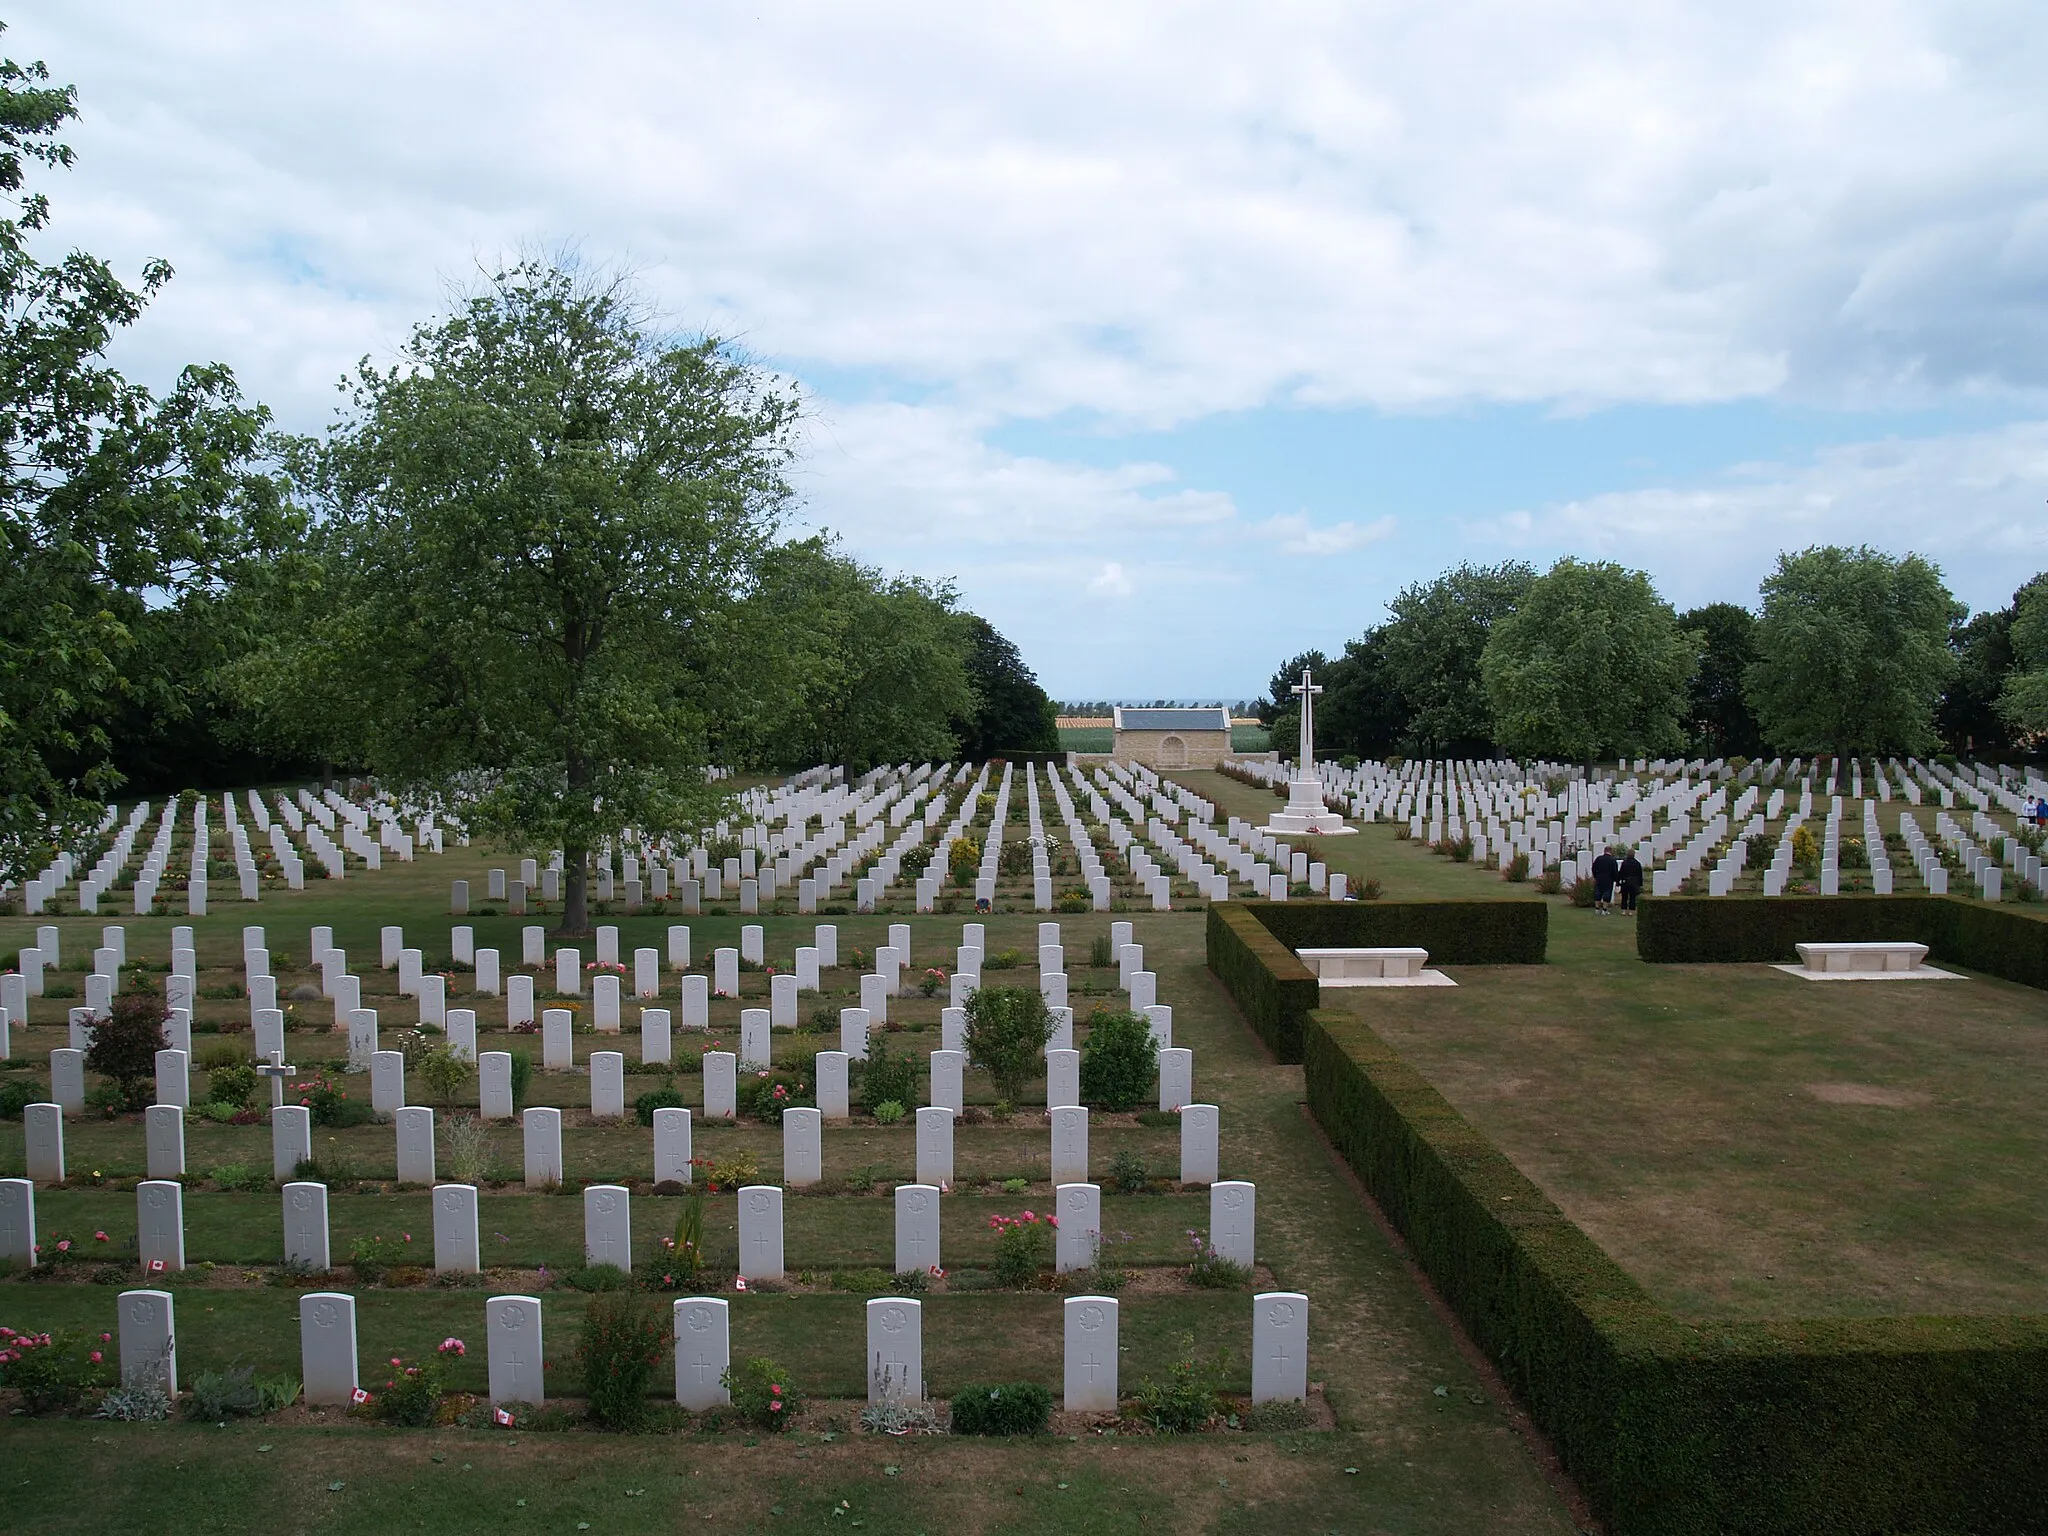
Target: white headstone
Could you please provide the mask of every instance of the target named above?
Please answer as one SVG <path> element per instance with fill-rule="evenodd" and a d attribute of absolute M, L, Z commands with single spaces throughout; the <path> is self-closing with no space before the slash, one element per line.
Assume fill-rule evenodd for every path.
<path fill-rule="evenodd" d="M 1099 1296 L 1068 1297 L 1063 1304 L 1064 1344 L 1064 1409 L 1069 1412 L 1116 1413 L 1118 1406 L 1119 1355 L 1117 1299 Z"/>
<path fill-rule="evenodd" d="M 675 1391 L 677 1404 L 688 1411 L 700 1412 L 725 1405 L 730 1400 L 722 1381 L 730 1365 L 730 1332 L 727 1300 L 711 1297 L 694 1297 L 675 1300 L 672 1310 L 675 1357 Z"/>
<path fill-rule="evenodd" d="M 567 1071 L 573 1064 L 573 1016 L 568 1009 L 549 1008 L 542 1011 L 542 1065 L 548 1071 Z"/>
<path fill-rule="evenodd" d="M 849 1055 L 844 1051 L 820 1051 L 816 1058 L 816 1091 L 820 1113 L 827 1119 L 846 1119 L 850 1114 L 849 1075 Z"/>
<path fill-rule="evenodd" d="M 741 1016 L 739 1062 L 748 1071 L 757 1071 L 771 1066 L 771 1027 L 769 1011 L 764 1009 L 742 1009 Z"/>
<path fill-rule="evenodd" d="M 1181 1150 L 1180 1155 L 1180 1182 L 1188 1184 L 1215 1184 L 1218 1174 L 1220 1113 L 1217 1106 L 1204 1104 L 1185 1104 L 1180 1111 Z"/>
<path fill-rule="evenodd" d="M 643 1063 L 670 1063 L 673 1058 L 671 1015 L 666 1008 L 643 1008 L 641 1014 L 641 1047 Z"/>
<path fill-rule="evenodd" d="M 584 1190 L 584 1253 L 586 1265 L 607 1264 L 629 1272 L 633 1268 L 630 1222 L 630 1192 L 626 1187 L 617 1185 L 592 1185 Z"/>
<path fill-rule="evenodd" d="M 703 1030 L 709 1027 L 709 979 L 700 973 L 690 973 L 681 979 L 681 1014 L 680 1027 L 686 1030 Z"/>
<path fill-rule="evenodd" d="M 476 950 L 474 966 L 473 989 L 478 995 L 495 996 L 500 994 L 502 985 L 500 952 L 494 948 Z"/>
<path fill-rule="evenodd" d="M 285 1261 L 322 1274 L 331 1267 L 327 1188 L 323 1182 L 286 1182 L 282 1192 L 282 1212 Z"/>
<path fill-rule="evenodd" d="M 824 970 L 838 967 L 838 932 L 836 924 L 821 924 L 814 927 L 814 946 L 819 950 L 819 964 Z"/>
<path fill-rule="evenodd" d="M 477 1057 L 477 1016 L 473 1009 L 451 1009 L 447 1011 L 445 1025 L 447 1041 L 451 1053 L 463 1060 L 474 1063 Z"/>
<path fill-rule="evenodd" d="M 1080 1054 L 1077 1050 L 1050 1048 L 1046 1051 L 1047 1073 L 1047 1110 L 1080 1107 L 1079 1085 Z"/>
<path fill-rule="evenodd" d="M 925 1397 L 922 1367 L 921 1330 L 921 1303 L 911 1298 L 889 1297 L 868 1300 L 866 1306 L 869 1377 L 868 1402 L 922 1403 Z"/>
<path fill-rule="evenodd" d="M 642 947 L 634 950 L 634 993 L 639 999 L 650 1000 L 659 995 L 660 975 L 660 951 L 650 947 Z"/>
<path fill-rule="evenodd" d="M 1089 1111 L 1085 1106 L 1073 1105 L 1054 1108 L 1049 1111 L 1051 1152 L 1051 1180 L 1056 1185 L 1086 1182 L 1089 1176 Z"/>
<path fill-rule="evenodd" d="M 1153 1003 L 1140 1010 L 1147 1021 L 1150 1037 L 1161 1052 L 1172 1047 L 1172 1011 L 1171 1006 Z"/>
<path fill-rule="evenodd" d="M 795 951 L 795 981 L 799 992 L 816 992 L 820 990 L 819 958 L 816 946 L 798 946 Z"/>
<path fill-rule="evenodd" d="M 27 1268 L 36 1265 L 36 1235 L 34 1201 L 34 1185 L 32 1179 L 8 1178 L 0 1180 L 0 1262 L 9 1262 Z"/>
<path fill-rule="evenodd" d="M 666 1107 L 655 1109 L 653 1117 L 654 1147 L 654 1180 L 657 1185 L 665 1183 L 693 1184 L 691 1112 L 686 1108 Z"/>
<path fill-rule="evenodd" d="M 530 1107 L 523 1112 L 523 1176 L 527 1189 L 539 1189 L 559 1185 L 563 1179 L 563 1162 L 561 1132 L 561 1110 L 550 1107 Z"/>
<path fill-rule="evenodd" d="M 430 1107 L 409 1106 L 400 1108 L 395 1114 L 397 1160 L 397 1182 L 401 1185 L 432 1185 L 435 1180 L 434 1112 Z"/>
<path fill-rule="evenodd" d="M 1212 1184 L 1210 1208 L 1210 1244 L 1217 1257 L 1249 1267 L 1255 1263 L 1255 1232 L 1256 1192 L 1253 1183 L 1240 1181 L 1223 1181 Z"/>
<path fill-rule="evenodd" d="M 916 1181 L 923 1184 L 950 1186 L 953 1178 L 953 1112 L 943 1107 L 921 1107 L 916 1112 Z"/>
<path fill-rule="evenodd" d="M 1279 1400 L 1304 1401 L 1307 1395 L 1308 1297 L 1303 1293 L 1272 1292 L 1255 1295 L 1253 1305 L 1252 1372 L 1252 1403 Z"/>
<path fill-rule="evenodd" d="M 177 1272 L 185 1268 L 182 1216 L 182 1186 L 174 1180 L 148 1180 L 137 1185 L 137 1216 L 138 1256 L 145 1268 L 161 1260 L 164 1271 Z"/>
<path fill-rule="evenodd" d="M 964 1007 L 948 1007 L 941 1009 L 941 1046 L 944 1050 L 958 1052 L 965 1050 L 965 1036 L 966 1020 Z"/>
<path fill-rule="evenodd" d="M 841 1035 L 841 1049 L 851 1060 L 864 1062 L 867 1058 L 867 1048 L 870 1016 L 866 1008 L 842 1008 L 840 1013 Z"/>
<path fill-rule="evenodd" d="M 398 1051 L 380 1050 L 373 1053 L 370 1064 L 373 1113 L 382 1116 L 394 1115 L 405 1103 L 404 1056 Z"/>
<path fill-rule="evenodd" d="M 378 1050 L 378 1013 L 373 1009 L 359 1008 L 350 1012 L 347 1021 L 348 1035 L 347 1058 L 349 1066 L 369 1069 Z"/>
<path fill-rule="evenodd" d="M 485 1120 L 503 1120 L 511 1118 L 514 1112 L 512 1081 L 512 1057 L 508 1051 L 481 1052 L 478 1059 L 479 1093 L 479 1114 Z"/>
<path fill-rule="evenodd" d="M 173 1295 L 167 1290 L 142 1289 L 122 1292 L 118 1304 L 121 1378 L 124 1386 L 136 1387 L 151 1381 L 158 1382 L 166 1393 L 174 1398 L 178 1392 L 177 1379 Z"/>
<path fill-rule="evenodd" d="M 739 1272 L 746 1279 L 781 1279 L 784 1273 L 783 1192 L 779 1187 L 752 1185 L 741 1188 L 738 1193 L 739 1213 Z"/>
<path fill-rule="evenodd" d="M 620 955 L 619 930 L 616 925 L 600 925 L 596 931 L 596 960 L 598 964 L 609 965 L 618 964 Z"/>
<path fill-rule="evenodd" d="M 189 1056 L 185 1050 L 169 1048 L 155 1053 L 156 1104 L 183 1109 L 189 1107 Z"/>
<path fill-rule="evenodd" d="M 941 1264 L 940 1231 L 941 1192 L 935 1185 L 913 1183 L 897 1185 L 894 1191 L 895 1213 L 895 1270 L 899 1273 L 934 1269 Z"/>
<path fill-rule="evenodd" d="M 1100 1238 L 1100 1192 L 1098 1186 L 1085 1182 L 1059 1183 L 1056 1192 L 1056 1209 L 1058 1220 L 1056 1235 L 1056 1267 L 1061 1272 L 1091 1268 L 1096 1264 Z"/>
<path fill-rule="evenodd" d="M 24 1112 L 26 1167 L 29 1179 L 36 1183 L 63 1183 L 65 1176 L 63 1125 L 63 1109 L 55 1103 L 26 1105 Z"/>
<path fill-rule="evenodd" d="M 589 1061 L 591 1101 L 591 1113 L 594 1119 L 622 1119 L 625 1113 L 625 1079 L 623 1054 L 615 1051 L 594 1052 Z"/>
<path fill-rule="evenodd" d="M 175 1105 L 154 1105 L 145 1111 L 145 1141 L 147 1174 L 151 1180 L 175 1180 L 183 1177 L 185 1169 L 183 1110 Z"/>
<path fill-rule="evenodd" d="M 1057 1049 L 1066 1050 L 1074 1048 L 1074 1014 L 1071 1008 L 1063 1004 L 1054 1004 L 1049 1001 L 1047 1005 L 1053 1015 L 1054 1029 L 1047 1043 L 1047 1050 Z"/>
<path fill-rule="evenodd" d="M 514 1402 L 540 1406 L 545 1400 L 541 1301 L 534 1297 L 507 1295 L 491 1297 L 486 1304 L 489 1395 L 493 1405 Z"/>
<path fill-rule="evenodd" d="M 956 1115 L 964 1113 L 964 1080 L 965 1058 L 961 1051 L 949 1049 L 933 1052 L 930 1056 L 930 1100 L 934 1105 L 948 1109 Z"/>
<path fill-rule="evenodd" d="M 434 1268 L 437 1273 L 477 1273 L 481 1271 L 477 1188 L 464 1184 L 444 1184 L 435 1188 L 432 1198 L 434 1243 Z"/>
<path fill-rule="evenodd" d="M 66 1047 L 52 1050 L 50 1054 L 51 1065 L 52 1097 L 66 1113 L 81 1114 L 84 1108 L 84 1049 Z"/>
<path fill-rule="evenodd" d="M 304 1105 L 275 1106 L 270 1112 L 273 1148 L 273 1178 L 283 1180 L 294 1178 L 299 1165 L 311 1159 L 311 1110 Z"/>
<path fill-rule="evenodd" d="M 783 1110 L 782 1125 L 784 1152 L 784 1185 L 791 1187 L 801 1187 L 816 1184 L 822 1176 L 822 1114 L 817 1108 L 794 1107 Z"/>
<path fill-rule="evenodd" d="M 798 984 L 796 975 L 781 972 L 771 978 L 771 1023 L 773 1027 L 794 1028 L 798 1022 Z"/>
<path fill-rule="evenodd" d="M 577 996 L 582 992 L 580 951 L 574 948 L 564 947 L 557 949 L 555 959 L 555 989 L 558 995 Z"/>
<path fill-rule="evenodd" d="M 524 974 L 516 974 L 508 978 L 506 985 L 508 1028 L 532 1023 L 536 1016 L 535 1005 L 534 978 Z"/>
<path fill-rule="evenodd" d="M 521 928 L 522 944 L 522 966 L 538 968 L 545 964 L 546 929 L 537 925 L 528 925 Z"/>
<path fill-rule="evenodd" d="M 1159 1109 L 1164 1112 L 1178 1110 L 1193 1098 L 1193 1052 L 1185 1047 L 1159 1050 Z"/>
<path fill-rule="evenodd" d="M 714 966 L 713 987 L 718 996 L 735 997 L 739 991 L 739 952 L 732 948 L 720 948 L 714 951 Z"/>
<path fill-rule="evenodd" d="M 708 1119 L 730 1121 L 736 1118 L 736 1091 L 737 1059 L 733 1053 L 722 1051 L 706 1051 L 701 1059 L 705 1099 L 704 1112 Z"/>
<path fill-rule="evenodd" d="M 600 973 L 594 976 L 592 984 L 593 1004 L 593 1028 L 600 1032 L 616 1033 L 620 1030 L 622 990 L 619 976 L 609 973 Z"/>
<path fill-rule="evenodd" d="M 673 969 L 686 970 L 691 963 L 691 940 L 689 927 L 685 925 L 671 925 L 667 930 L 667 945 L 668 963 Z"/>
<path fill-rule="evenodd" d="M 304 1401 L 310 1406 L 350 1406 L 359 1384 L 354 1296 L 337 1292 L 311 1292 L 302 1296 L 299 1307 Z"/>

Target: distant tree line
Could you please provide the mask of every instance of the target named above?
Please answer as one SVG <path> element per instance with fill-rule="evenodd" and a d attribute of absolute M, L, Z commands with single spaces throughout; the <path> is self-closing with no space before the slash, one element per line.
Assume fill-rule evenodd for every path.
<path fill-rule="evenodd" d="M 1256 711 L 1280 744 L 1293 740 L 1300 714 L 1292 689 L 1306 665 L 1326 691 L 1317 700 L 1318 749 L 1369 757 L 1539 756 L 1577 761 L 1675 753 L 1719 757 L 1782 753 L 1870 754 L 1947 752 L 1999 759 L 2035 752 L 2048 729 L 2048 572 L 2024 584 L 2007 607 L 1973 615 L 1949 593 L 1936 566 L 1919 556 L 1826 545 L 1781 555 L 1752 608 L 1724 601 L 1677 613 L 1643 572 L 1566 557 L 1542 574 L 1523 562 L 1462 566 L 1400 590 L 1383 621 L 1330 655 L 1311 650 L 1281 665 Z"/>

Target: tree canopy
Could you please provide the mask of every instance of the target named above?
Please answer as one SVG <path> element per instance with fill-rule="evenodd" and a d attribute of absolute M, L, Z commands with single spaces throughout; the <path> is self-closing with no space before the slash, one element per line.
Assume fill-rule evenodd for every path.
<path fill-rule="evenodd" d="M 1059 748 L 1057 710 L 1014 644 L 978 615 L 967 615 L 970 644 L 966 670 L 974 698 L 973 709 L 958 724 L 960 750 L 971 758 L 987 758 L 1007 752 L 1056 752 Z"/>
<path fill-rule="evenodd" d="M 1388 604 L 1392 617 L 1385 627 L 1386 673 L 1409 710 L 1405 739 L 1412 754 L 1427 756 L 1485 755 L 1494 745 L 1493 701 L 1481 674 L 1481 658 L 1495 626 L 1511 615 L 1536 576 L 1532 566 L 1512 560 L 1495 566 L 1461 565 L 1431 581 L 1407 586 Z"/>
<path fill-rule="evenodd" d="M 77 844 L 122 781 L 110 728 L 126 711 L 177 721 L 190 707 L 177 665 L 189 643 L 185 633 L 218 602 L 240 565 L 260 558 L 282 530 L 277 498 L 259 457 L 268 417 L 243 401 L 230 371 L 219 365 L 188 367 L 161 399 L 107 365 L 106 352 L 172 276 L 168 264 L 152 261 L 130 289 L 104 261 L 76 249 L 52 264 L 34 256 L 29 241 L 49 225 L 49 197 L 30 188 L 32 171 L 69 168 L 74 154 L 57 136 L 77 110 L 72 89 L 51 85 L 44 65 L 0 61 L 0 339 L 0 517 L 5 524 L 6 558 L 0 562 L 0 878 L 17 880 L 37 872 L 60 847 Z"/>
<path fill-rule="evenodd" d="M 2001 694 L 2000 709 L 2014 731 L 2035 740 L 2048 732 L 2048 573 L 2036 577 L 2016 594 L 2009 631 L 2014 665 Z"/>
<path fill-rule="evenodd" d="M 1700 636 L 1680 629 L 1674 611 L 1657 594 L 1647 574 L 1604 562 L 1582 562 L 1566 557 L 1526 587 L 1514 611 L 1495 625 L 1481 658 L 1481 669 L 1493 712 L 1493 730 L 1501 746 L 1512 753 L 1590 762 L 1601 757 L 1626 757 L 1678 750 L 1684 743 L 1683 719 Z"/>
<path fill-rule="evenodd" d="M 1766 741 L 1778 751 L 1832 751 L 1837 755 L 1929 751 L 1936 745 L 1933 710 L 1957 664 L 1947 645 L 1951 625 L 1964 615 L 1933 564 L 1915 554 L 1896 558 L 1867 547 L 1824 546 L 1780 555 L 1775 571 L 1762 583 L 1763 604 L 1754 635 L 1756 658 L 1745 671 L 1745 689 Z"/>
<path fill-rule="evenodd" d="M 721 631 L 717 621 L 748 586 L 790 492 L 784 478 L 797 406 L 722 342 L 653 332 L 625 283 L 530 259 L 498 273 L 450 314 L 416 327 L 395 366 L 357 371 L 348 415 L 323 443 L 300 445 L 294 483 L 316 520 L 320 583 L 308 621 L 243 669 L 243 684 L 298 728 L 308 698 L 345 728 L 364 764 L 392 784 L 431 794 L 473 786 L 483 828 L 522 846 L 561 847 L 566 855 L 565 929 L 585 927 L 585 858 L 595 843 L 629 825 L 651 835 L 692 826 L 705 811 L 708 710 L 693 661 Z"/>
<path fill-rule="evenodd" d="M 1684 725 L 1694 750 L 1708 757 L 1756 756 L 1763 742 L 1744 690 L 1744 672 L 1754 657 L 1754 614 L 1735 603 L 1716 602 L 1689 610 L 1678 617 L 1679 629 L 1700 635 L 1699 663 L 1689 686 Z"/>

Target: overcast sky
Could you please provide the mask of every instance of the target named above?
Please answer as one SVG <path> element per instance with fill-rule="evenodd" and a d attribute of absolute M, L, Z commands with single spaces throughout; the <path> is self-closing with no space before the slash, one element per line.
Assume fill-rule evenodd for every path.
<path fill-rule="evenodd" d="M 95 4 L 11 7 L 1 49 L 79 87 L 78 168 L 50 180 L 57 236 L 135 271 L 159 255 L 179 274 L 120 353 L 134 374 L 161 384 L 186 360 L 225 360 L 286 425 L 311 431 L 332 415 L 335 379 L 360 355 L 382 358 L 481 264 L 536 241 L 631 265 L 677 325 L 725 334 L 802 384 L 811 406 L 800 515 L 877 564 L 955 580 L 1062 697 L 1251 695 L 1287 654 L 1358 635 L 1399 587 L 1464 559 L 1604 557 L 1649 570 L 1673 602 L 1750 601 L 1778 550 L 1832 540 L 1928 554 L 1971 607 L 1997 606 L 2048 560 L 2048 5 L 1641 1 L 1481 4 L 788 4 Z"/>

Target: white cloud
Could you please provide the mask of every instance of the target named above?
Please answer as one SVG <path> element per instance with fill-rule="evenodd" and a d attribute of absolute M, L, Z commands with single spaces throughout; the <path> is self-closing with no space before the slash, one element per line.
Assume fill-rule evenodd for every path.
<path fill-rule="evenodd" d="M 1122 598 L 1132 596 L 1136 589 L 1119 562 L 1111 561 L 1103 564 L 1100 571 L 1089 583 L 1089 591 L 1098 596 Z"/>
<path fill-rule="evenodd" d="M 1918 552 L 1942 564 L 1952 587 L 2001 606 L 2025 579 L 2048 566 L 2048 518 L 2041 509 L 2048 492 L 2048 421 L 2034 421 L 1988 431 L 1918 439 L 1892 439 L 1826 449 L 1799 463 L 1743 465 L 1710 482 L 1613 493 L 1468 523 L 1462 529 L 1467 546 L 1490 551 L 1509 549 L 1545 556 L 1569 552 L 1651 570 L 1674 603 L 1753 599 L 1757 583 L 1774 565 L 1777 553 L 1819 543 L 1869 544 L 1897 553 Z"/>
<path fill-rule="evenodd" d="M 1314 526 L 1306 512 L 1272 517 L 1256 525 L 1250 532 L 1275 541 L 1281 553 L 1294 556 L 1324 557 L 1355 551 L 1390 538 L 1396 530 L 1397 521 L 1391 514 L 1362 525 L 1349 519 L 1321 527 Z"/>

